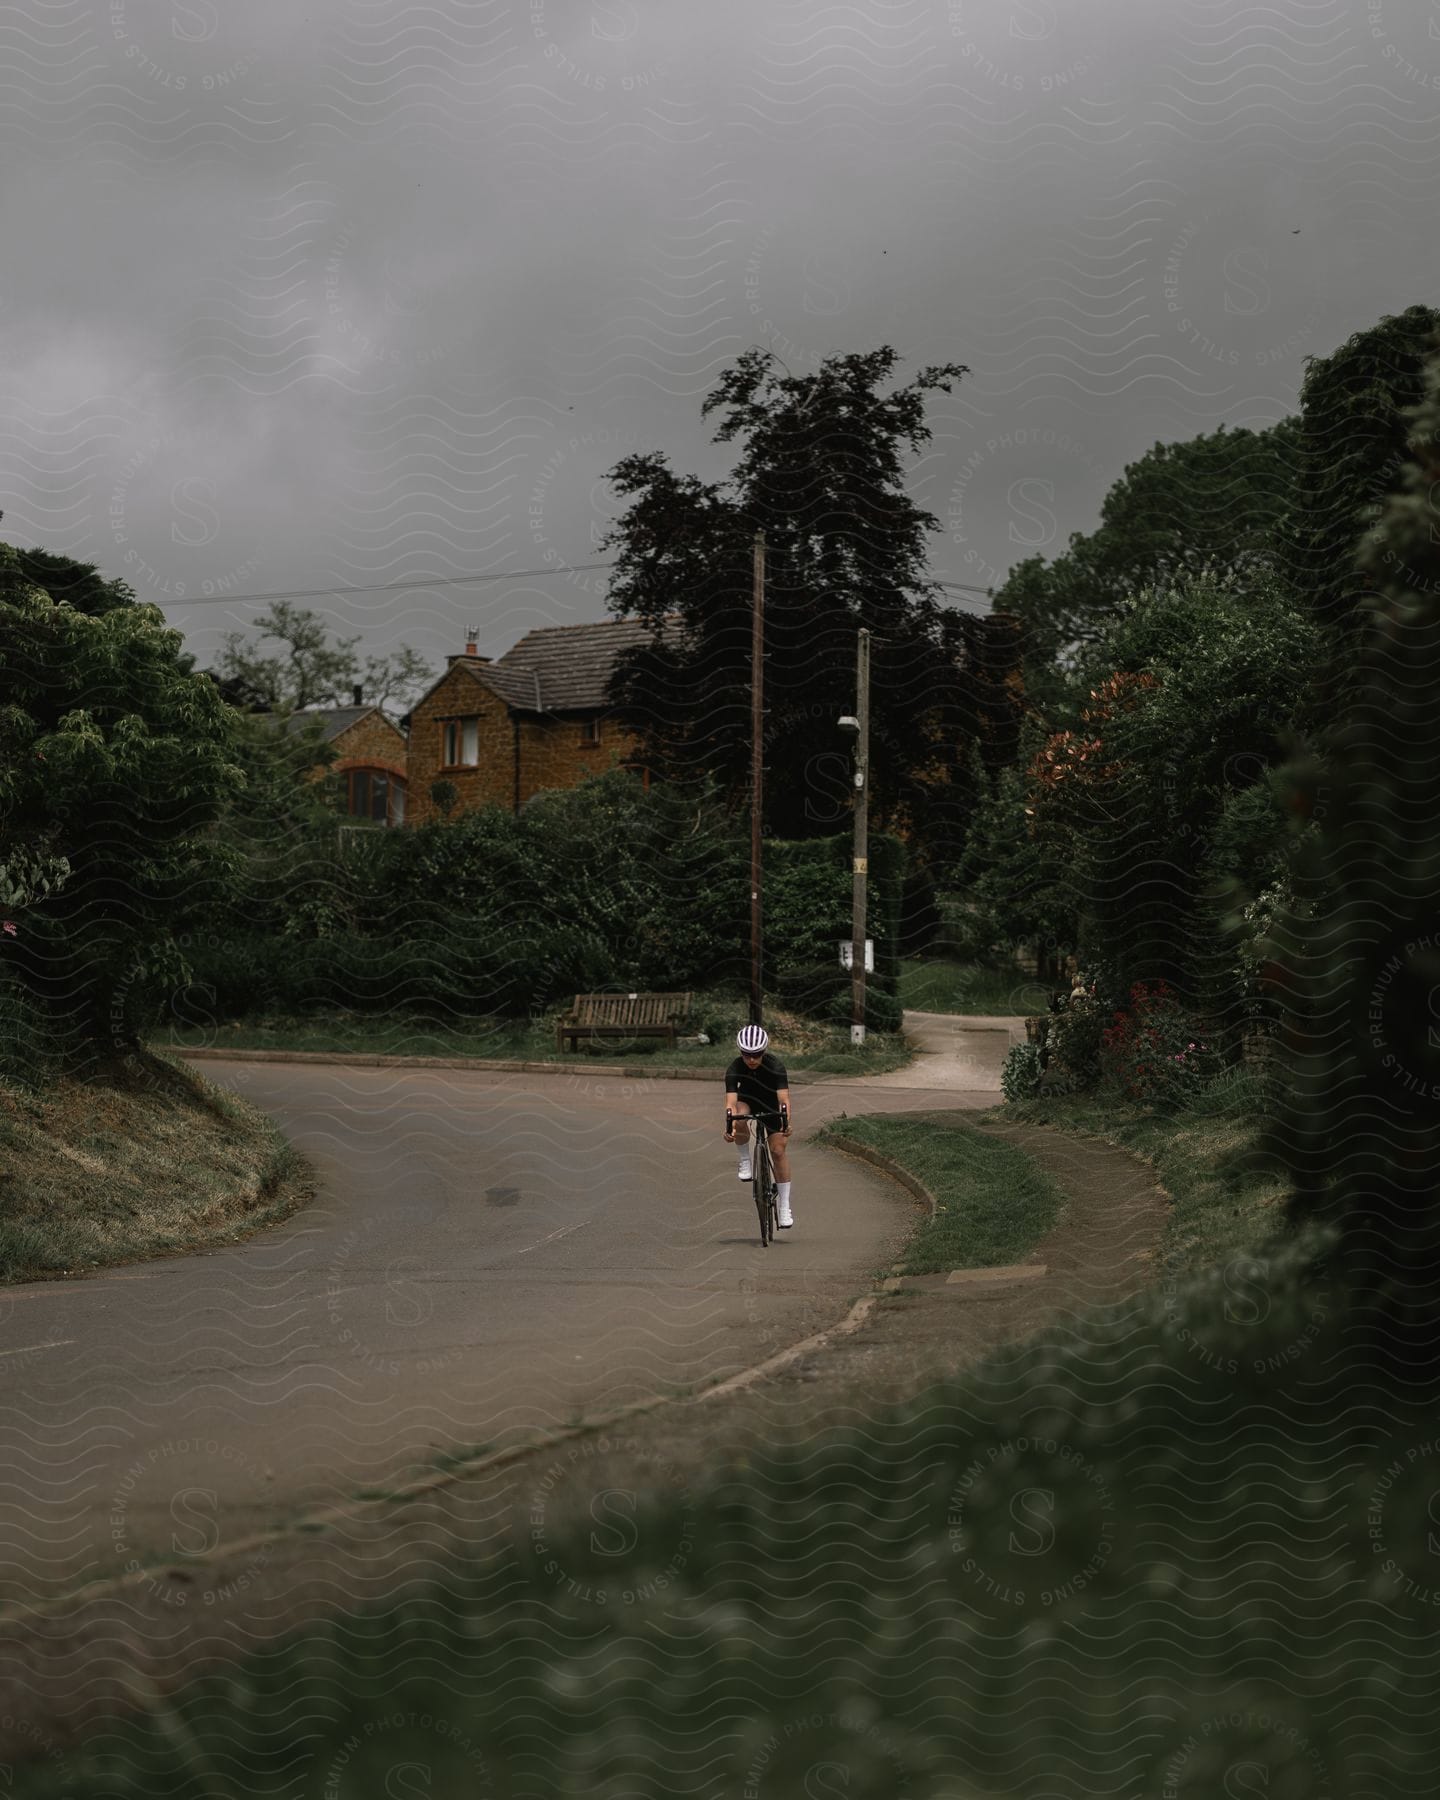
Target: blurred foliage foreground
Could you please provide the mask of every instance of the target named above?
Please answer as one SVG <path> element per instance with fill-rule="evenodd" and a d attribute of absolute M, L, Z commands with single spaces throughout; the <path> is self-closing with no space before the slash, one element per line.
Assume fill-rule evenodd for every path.
<path fill-rule="evenodd" d="M 17 1795 L 387 1795 L 404 1769 L 434 1795 L 760 1796 L 1216 1796 L 1419 1795 L 1434 1791 L 1440 1566 L 1433 1512 L 1440 1476 L 1440 1438 L 1432 1403 L 1368 1361 L 1373 1328 L 1337 1290 L 1305 1282 L 1295 1245 L 1278 1260 L 1241 1266 L 1074 1320 L 857 1427 L 775 1445 L 707 1480 L 643 1494 L 636 1545 L 622 1554 L 582 1495 L 502 1556 L 457 1565 L 415 1600 L 313 1631 L 187 1690 L 152 1720 L 93 1735 L 85 1749 L 17 1772 Z"/>

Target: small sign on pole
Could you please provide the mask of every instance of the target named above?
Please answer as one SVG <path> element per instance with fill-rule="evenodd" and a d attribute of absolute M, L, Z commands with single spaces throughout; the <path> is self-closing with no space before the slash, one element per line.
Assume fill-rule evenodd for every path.
<path fill-rule="evenodd" d="M 847 939 L 839 942 L 840 962 L 842 968 L 850 971 L 853 967 L 853 942 Z M 866 939 L 865 943 L 864 956 L 864 966 L 867 973 L 874 973 L 874 949 L 873 940 Z"/>

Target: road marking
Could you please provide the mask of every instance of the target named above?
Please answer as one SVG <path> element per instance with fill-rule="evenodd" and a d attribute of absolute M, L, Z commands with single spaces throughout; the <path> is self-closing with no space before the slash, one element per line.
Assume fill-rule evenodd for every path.
<path fill-rule="evenodd" d="M 73 1344 L 76 1340 L 51 1340 L 43 1343 L 21 1347 L 15 1349 L 0 1351 L 0 1357 L 12 1356 L 55 1347 L 62 1347 Z"/>
<path fill-rule="evenodd" d="M 540 1248 L 589 1224 L 590 1220 L 583 1220 L 569 1226 L 562 1228 L 533 1244 L 513 1253 L 517 1255 L 526 1254 L 533 1250 Z"/>

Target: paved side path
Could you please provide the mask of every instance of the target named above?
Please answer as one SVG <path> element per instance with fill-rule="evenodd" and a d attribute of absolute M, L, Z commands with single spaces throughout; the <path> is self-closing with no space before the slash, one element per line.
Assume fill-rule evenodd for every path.
<path fill-rule="evenodd" d="M 996 1098 L 1000 1092 L 1000 1071 L 1012 1044 L 1025 1042 L 1024 1018 L 944 1014 L 908 1011 L 904 1015 L 904 1032 L 916 1048 L 916 1058 L 909 1067 L 868 1079 L 864 1087 L 884 1092 L 892 1088 L 943 1089 L 950 1092 L 985 1092 Z M 882 1104 L 874 1110 L 888 1110 Z"/>

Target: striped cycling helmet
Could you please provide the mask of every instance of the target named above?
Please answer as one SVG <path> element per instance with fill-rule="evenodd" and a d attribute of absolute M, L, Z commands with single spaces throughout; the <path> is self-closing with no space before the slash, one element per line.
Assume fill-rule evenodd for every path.
<path fill-rule="evenodd" d="M 750 1054 L 763 1053 L 769 1045 L 768 1033 L 758 1024 L 748 1024 L 741 1029 L 737 1036 L 737 1043 L 741 1052 Z"/>

